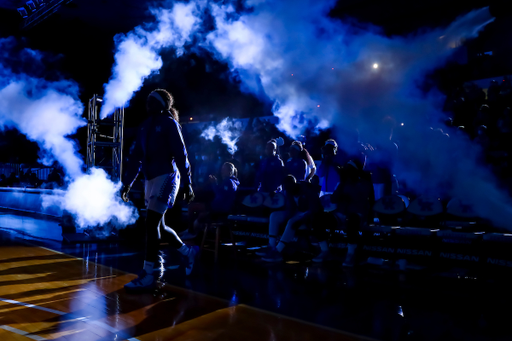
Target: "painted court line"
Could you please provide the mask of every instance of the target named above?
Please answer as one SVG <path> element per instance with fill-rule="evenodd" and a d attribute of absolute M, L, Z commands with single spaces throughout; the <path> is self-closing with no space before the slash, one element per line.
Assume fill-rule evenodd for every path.
<path fill-rule="evenodd" d="M 1 325 L 0 328 L 10 332 L 17 333 L 15 334 L 21 335 L 33 340 L 47 340 L 47 339 L 37 335 L 34 335 L 30 333 L 5 325 Z"/>
<path fill-rule="evenodd" d="M 56 310 L 38 306 L 31 304 L 26 303 L 13 300 L 5 299 L 0 297 L 0 301 L 13 304 L 20 305 L 31 308 L 33 308 L 49 312 L 60 315 L 64 315 L 68 313 L 66 313 Z"/>
<path fill-rule="evenodd" d="M 49 312 L 59 315 L 75 315 L 72 313 L 68 313 L 35 305 L 13 300 L 5 299 L 0 297 L 0 301 L 13 304 L 24 306 Z M 77 317 L 85 323 L 95 325 L 104 329 L 119 336 L 124 336 L 119 333 L 119 331 L 108 325 L 102 322 L 90 320 L 86 317 Z M 44 249 L 51 252 L 64 255 L 69 256 L 78 260 L 85 260 L 79 257 L 69 255 L 59 251 L 53 250 L 49 248 L 41 246 L 25 241 L 25 243 L 31 246 L 39 248 Z M 140 341 L 137 337 L 123 337 L 128 341 Z M 7 330 L 6 328 L 11 328 L 14 330 L 18 330 L 8 326 L 0 326 L 0 328 Z M 45 340 L 47 339 L 41 338 L 35 340 Z M 27 333 L 26 332 L 19 330 L 23 333 Z M 22 335 L 29 337 L 24 334 L 19 334 Z M 35 337 L 40 337 L 36 335 Z"/>
<path fill-rule="evenodd" d="M 68 313 L 60 311 L 39 306 L 9 299 L 5 299 L 0 297 L 0 301 L 8 303 L 13 304 L 19 305 L 44 311 L 50 312 L 59 315 L 69 315 L 73 316 L 73 313 Z M 78 319 L 86 323 L 100 327 L 110 332 L 115 334 L 119 334 L 118 330 L 102 322 L 94 320 L 91 320 L 86 317 L 79 317 Z M 24 334 L 17 333 L 34 339 L 35 340 L 47 340 L 43 338 L 32 338 L 35 337 L 40 337 L 36 335 L 29 336 Z M 17 329 L 7 326 L 0 326 L 0 328 L 11 331 L 8 327 L 14 330 L 18 330 Z M 133 337 L 131 338 L 126 338 L 127 340 L 132 341 L 137 341 L 139 340 Z M 27 334 L 29 333 L 19 330 L 19 331 Z"/>

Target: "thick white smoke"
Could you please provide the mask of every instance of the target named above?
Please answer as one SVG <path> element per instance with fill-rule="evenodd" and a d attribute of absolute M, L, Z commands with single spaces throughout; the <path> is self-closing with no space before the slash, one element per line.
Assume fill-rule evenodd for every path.
<path fill-rule="evenodd" d="M 45 205 L 56 205 L 76 215 L 76 223 L 81 227 L 101 225 L 111 222 L 118 227 L 122 227 L 128 224 L 134 223 L 137 217 L 135 209 L 123 202 L 120 198 L 119 194 L 122 184 L 110 181 L 105 171 L 101 169 L 93 168 L 90 173 L 79 176 L 71 183 L 62 195 L 50 196 L 45 196 L 44 201 Z"/>
<path fill-rule="evenodd" d="M 156 18 L 156 27 L 151 25 L 137 27 L 126 35 L 120 34 L 115 37 L 116 44 L 115 63 L 110 80 L 104 87 L 104 102 L 101 112 L 101 119 L 114 112 L 115 108 L 126 106 L 134 94 L 142 85 L 144 80 L 152 74 L 157 72 L 162 66 L 162 61 L 159 52 L 168 47 L 174 47 L 178 56 L 182 55 L 184 45 L 191 40 L 193 34 L 200 23 L 198 16 L 205 3 L 201 1 L 197 1 L 186 4 L 180 3 L 173 4 L 172 9 L 162 8 L 155 8 L 150 11 Z"/>
<path fill-rule="evenodd" d="M 87 123 L 81 116 L 84 108 L 78 98 L 78 85 L 70 80 L 51 81 L 12 71 L 0 55 L 0 128 L 15 128 L 25 135 L 31 140 L 37 142 L 45 156 L 40 162 L 50 165 L 55 160 L 64 167 L 69 185 L 65 191 L 55 191 L 54 195 L 43 196 L 43 205 L 57 205 L 73 214 L 81 227 L 93 226 L 114 220 L 119 227 L 136 222 L 137 213 L 133 207 L 123 204 L 118 193 L 120 184 L 114 184 L 102 170 L 94 169 L 88 174 L 83 173 L 83 161 L 77 150 L 75 142 L 68 137 Z M 14 43 L 14 38 L 0 39 L 0 50 L 8 55 Z M 31 50 L 23 56 L 32 56 L 34 60 L 28 60 L 27 63 L 38 63 L 39 52 Z"/>
<path fill-rule="evenodd" d="M 202 132 L 201 137 L 209 140 L 213 140 L 215 136 L 220 136 L 221 140 L 227 147 L 229 153 L 233 155 L 237 150 L 236 144 L 238 140 L 242 133 L 242 126 L 234 124 L 229 118 L 226 118 L 216 125 L 211 125 Z"/>
<path fill-rule="evenodd" d="M 71 82 L 52 83 L 20 75 L 12 75 L 9 81 L 3 79 L 0 91 L 0 126 L 5 127 L 12 127 L 16 128 L 30 139 L 39 143 L 40 147 L 53 155 L 64 167 L 67 171 L 68 176 L 73 178 L 81 174 L 83 162 L 77 154 L 74 142 L 65 136 L 75 133 L 78 128 L 86 124 L 81 117 L 83 109 L 82 104 L 73 96 L 60 91 L 60 87 L 68 90 L 77 89 L 76 85 Z"/>
<path fill-rule="evenodd" d="M 450 27 L 404 37 L 387 37 L 380 35 L 377 29 L 369 27 L 364 31 L 353 33 L 354 29 L 327 15 L 337 1 L 300 0 L 296 1 L 253 1 L 254 7 L 245 14 L 235 16 L 232 5 L 211 5 L 217 28 L 207 36 L 207 46 L 212 53 L 238 71 L 246 89 L 258 95 L 262 87 L 267 96 L 275 103 L 274 114 L 280 118 L 279 128 L 293 138 L 303 132 L 309 121 L 322 128 L 335 124 L 355 124 L 355 118 L 362 119 L 376 111 L 395 115 L 404 112 L 425 112 L 432 109 L 430 103 L 413 98 L 416 82 L 421 81 L 425 72 L 441 65 L 463 38 L 473 37 L 487 23 L 493 20 L 486 8 L 472 12 L 456 20 Z M 364 131 L 364 125 L 374 123 L 362 121 L 358 124 Z M 411 91 L 404 94 L 404 89 Z"/>

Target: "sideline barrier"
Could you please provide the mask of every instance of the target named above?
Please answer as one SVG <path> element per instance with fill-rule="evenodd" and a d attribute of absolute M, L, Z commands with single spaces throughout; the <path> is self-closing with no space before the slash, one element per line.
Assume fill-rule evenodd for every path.
<path fill-rule="evenodd" d="M 0 208 L 4 208 L 33 213 L 43 214 L 55 217 L 62 217 L 63 214 L 62 209 L 54 205 L 44 208 L 42 204 L 44 195 L 61 194 L 61 190 L 42 189 L 20 188 L 10 188 L 0 187 Z"/>

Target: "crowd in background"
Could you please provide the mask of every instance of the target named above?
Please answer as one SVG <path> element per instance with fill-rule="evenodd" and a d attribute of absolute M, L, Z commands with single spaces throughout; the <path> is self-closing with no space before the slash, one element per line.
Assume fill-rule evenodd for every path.
<path fill-rule="evenodd" d="M 337 161 L 340 165 L 345 164 L 352 155 L 360 151 L 366 155 L 366 170 L 371 172 L 374 183 L 385 184 L 385 189 L 376 187 L 377 195 L 390 194 L 399 190 L 405 194 L 421 194 L 414 192 L 414 185 L 402 179 L 398 165 L 412 168 L 410 154 L 421 152 L 416 145 L 413 150 L 408 150 L 407 141 L 407 129 L 418 129 L 418 127 L 400 123 L 388 118 L 377 124 L 384 126 L 384 133 L 379 136 L 374 135 L 366 141 L 355 131 L 348 131 L 342 136 L 335 136 L 335 132 L 329 129 L 318 132 L 307 131 L 294 142 L 279 131 L 275 125 L 267 121 L 254 118 L 247 125 L 237 142 L 237 150 L 232 156 L 218 136 L 211 141 L 200 137 L 202 130 L 184 129 L 184 136 L 188 149 L 190 161 L 192 165 L 194 186 L 199 190 L 208 186 L 208 175 L 219 174 L 223 162 L 232 162 L 238 170 L 241 188 L 258 188 L 258 173 L 265 156 L 266 143 L 271 139 L 282 138 L 284 142 L 277 152 L 285 163 L 290 157 L 290 151 L 293 144 L 301 144 L 318 166 L 322 161 L 322 148 L 328 139 L 335 139 L 339 145 Z M 501 182 L 501 187 L 511 192 L 512 187 L 510 163 L 512 140 L 512 85 L 507 78 L 500 84 L 493 80 L 486 92 L 472 83 L 457 88 L 447 97 L 444 107 L 445 120 L 441 119 L 436 123 L 428 122 L 434 126 L 425 126 L 424 150 L 432 145 L 434 140 L 441 139 L 440 148 L 443 148 L 444 140 L 458 134 L 480 146 L 481 154 L 481 163 L 490 169 Z"/>
<path fill-rule="evenodd" d="M 2 172 L 0 175 L 0 187 L 32 188 L 52 189 L 64 186 L 64 178 L 62 170 L 58 168 L 43 168 L 33 169 L 29 167 L 24 169 L 21 165 L 16 169 L 12 169 L 12 167 L 8 167 L 2 168 Z"/>
<path fill-rule="evenodd" d="M 219 137 L 209 140 L 201 137 L 202 129 L 190 129 L 185 125 L 183 131 L 192 168 L 194 189 L 201 196 L 202 191 L 211 190 L 210 175 L 221 178 L 220 172 L 223 164 L 228 161 L 237 169 L 239 188 L 267 191 L 261 188 L 262 168 L 266 155 L 267 142 L 274 139 L 277 145 L 276 152 L 285 165 L 292 158 L 294 144 L 306 162 L 308 169 L 322 169 L 322 149 L 330 138 L 338 145 L 336 163 L 342 167 L 356 154 L 363 153 L 366 157 L 366 170 L 372 173 L 372 180 L 375 184 L 376 198 L 399 191 L 403 194 L 421 194 L 413 191 L 415 186 L 402 179 L 398 165 L 413 167 L 411 154 L 419 152 L 417 145 L 412 149 L 407 147 L 406 130 L 419 128 L 387 118 L 377 124 L 384 128 L 384 134 L 375 134 L 366 140 L 355 130 L 346 130 L 341 136 L 332 129 L 316 131 L 312 128 L 307 130 L 295 142 L 277 129 L 276 125 L 267 121 L 252 117 L 236 142 L 237 151 L 232 155 Z M 446 117 L 435 125 L 423 127 L 432 132 L 425 135 L 425 151 L 431 141 L 440 140 L 440 148 L 443 148 L 443 141 L 459 133 L 481 147 L 481 163 L 490 169 L 499 180 L 501 187 L 512 193 L 511 159 L 512 151 L 512 86 L 510 80 L 506 78 L 501 82 L 493 81 L 485 91 L 472 82 L 456 88 L 447 96 L 443 110 Z M 30 168 L 10 172 L 11 175 L 1 174 L 0 187 L 56 188 L 64 185 L 64 173 L 56 168 L 44 177 L 39 177 Z M 315 173 L 308 172 L 305 177 L 310 181 Z M 428 168 L 424 164 L 417 167 Z"/>
<path fill-rule="evenodd" d="M 455 88 L 445 102 L 444 110 L 447 114 L 446 125 L 449 131 L 462 133 L 482 147 L 482 161 L 489 166 L 497 177 L 503 182 L 503 186 L 510 191 L 511 184 L 511 163 L 510 157 L 512 153 L 512 87 L 511 80 L 506 77 L 499 82 L 493 79 L 486 92 L 475 84 L 471 83 L 464 87 Z"/>

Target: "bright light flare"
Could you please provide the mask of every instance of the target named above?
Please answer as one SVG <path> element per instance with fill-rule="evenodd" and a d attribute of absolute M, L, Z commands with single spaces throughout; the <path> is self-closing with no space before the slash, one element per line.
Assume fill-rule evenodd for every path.
<path fill-rule="evenodd" d="M 374 69 L 378 69 L 379 65 L 380 64 L 374 63 L 373 66 Z"/>

